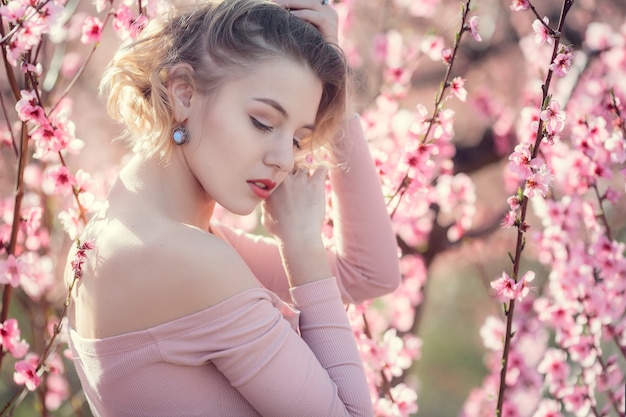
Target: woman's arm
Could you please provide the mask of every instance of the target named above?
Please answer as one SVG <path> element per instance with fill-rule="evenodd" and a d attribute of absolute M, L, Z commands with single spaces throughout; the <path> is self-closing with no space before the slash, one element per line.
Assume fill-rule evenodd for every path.
<path fill-rule="evenodd" d="M 258 297 L 251 299 L 250 294 L 241 294 L 245 299 L 231 299 L 226 302 L 242 304 L 236 311 L 216 318 L 216 328 L 225 332 L 208 331 L 203 338 L 206 351 L 203 359 L 211 361 L 252 406 L 263 416 L 334 417 L 369 417 L 373 414 L 370 393 L 358 350 L 334 279 L 330 278 L 302 285 L 292 290 L 293 302 L 300 311 L 300 337 L 267 299 Z"/>
<path fill-rule="evenodd" d="M 348 121 L 340 134 L 344 136 L 336 154 L 337 161 L 345 164 L 330 170 L 333 206 L 331 215 L 334 223 L 334 245 L 326 251 L 331 273 L 336 277 L 344 302 L 358 302 L 392 292 L 400 283 L 400 275 L 396 241 L 383 197 L 377 172 L 370 155 L 359 117 L 354 117 Z M 289 300 L 289 288 L 278 246 L 274 239 L 245 233 L 220 225 L 213 225 L 212 230 L 223 238 L 237 250 L 250 268 L 265 287 L 276 293 L 284 300 Z"/>
<path fill-rule="evenodd" d="M 399 284 L 401 278 L 396 240 L 384 199 L 377 171 L 371 157 L 358 114 L 348 120 L 337 143 L 335 155 L 335 167 L 330 171 L 332 207 L 331 215 L 333 220 L 334 238 L 332 269 L 333 273 L 340 277 L 340 284 L 349 301 L 360 301 L 393 292 Z"/>
<path fill-rule="evenodd" d="M 161 304 L 176 309 L 174 317 L 182 317 L 169 324 L 178 328 L 174 334 L 171 328 L 155 327 L 153 337 L 159 342 L 159 353 L 166 362 L 182 365 L 201 366 L 211 362 L 262 416 L 332 417 L 372 416 L 372 406 L 367 380 L 349 321 L 334 277 L 320 275 L 327 268 L 325 259 L 303 259 L 299 256 L 288 260 L 292 265 L 290 299 L 299 312 L 299 335 L 282 312 L 289 307 L 268 291 L 255 285 L 254 277 L 238 254 L 224 242 L 194 230 L 186 230 L 175 240 L 188 242 L 190 247 L 170 244 L 164 256 L 177 265 L 185 265 L 172 281 L 180 287 L 178 296 L 171 300 L 176 291 L 168 291 L 163 296 L 169 301 Z M 190 307 L 197 313 L 189 314 Z M 292 253 L 285 253 L 287 259 Z"/>

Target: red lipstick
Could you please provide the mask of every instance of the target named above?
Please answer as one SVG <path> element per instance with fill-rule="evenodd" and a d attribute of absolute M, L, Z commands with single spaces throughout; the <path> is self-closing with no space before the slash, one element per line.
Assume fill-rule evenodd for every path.
<path fill-rule="evenodd" d="M 248 181 L 247 182 L 254 193 L 260 198 L 265 199 L 269 197 L 272 190 L 276 187 L 276 183 L 268 179 L 257 179 Z"/>

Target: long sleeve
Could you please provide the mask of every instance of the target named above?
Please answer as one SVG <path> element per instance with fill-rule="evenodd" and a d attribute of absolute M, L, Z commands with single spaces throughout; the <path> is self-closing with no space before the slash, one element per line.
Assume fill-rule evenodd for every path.
<path fill-rule="evenodd" d="M 344 302 L 353 303 L 376 297 L 394 291 L 400 281 L 400 275 L 396 241 L 382 193 L 378 176 L 367 145 L 359 117 L 349 120 L 341 135 L 345 135 L 337 151 L 339 166 L 330 171 L 334 229 L 334 245 L 328 249 L 328 258 L 332 273 L 336 276 Z M 289 288 L 278 249 L 273 239 L 249 234 L 234 230 L 222 225 L 212 225 L 212 229 L 230 243 L 239 253 L 262 284 L 285 300 L 289 300 Z"/>
<path fill-rule="evenodd" d="M 293 288 L 291 294 L 295 310 L 268 290 L 259 287 L 246 290 L 206 309 L 148 329 L 103 339 L 84 339 L 71 330 L 70 344 L 84 391 L 96 415 L 104 417 L 227 416 L 250 417 L 371 417 L 373 413 L 368 386 L 358 350 L 340 296 L 335 277 L 325 279 Z"/>

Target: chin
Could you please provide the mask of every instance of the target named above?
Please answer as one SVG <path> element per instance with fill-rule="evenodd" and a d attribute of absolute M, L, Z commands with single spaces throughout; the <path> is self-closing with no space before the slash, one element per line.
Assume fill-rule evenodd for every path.
<path fill-rule="evenodd" d="M 236 206 L 232 205 L 223 205 L 223 208 L 229 212 L 233 214 L 241 216 L 245 216 L 249 215 L 254 212 L 259 205 L 259 203 L 252 205 L 240 205 Z"/>

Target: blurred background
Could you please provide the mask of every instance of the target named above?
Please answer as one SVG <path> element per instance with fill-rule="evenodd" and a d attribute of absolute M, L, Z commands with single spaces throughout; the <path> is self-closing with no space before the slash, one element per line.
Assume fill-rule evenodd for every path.
<path fill-rule="evenodd" d="M 528 64 L 527 58 L 534 48 L 527 46 L 535 16 L 530 12 L 511 12 L 511 0 L 479 0 L 471 3 L 472 14 L 480 18 L 479 31 L 483 42 L 477 42 L 468 35 L 463 38 L 453 73 L 466 79 L 468 101 L 450 100 L 445 106 L 455 111 L 455 172 L 466 172 L 476 184 L 477 204 L 472 233 L 458 244 L 450 244 L 440 230 L 434 229 L 427 245 L 417 251 L 428 261 L 428 277 L 414 330 L 423 342 L 421 357 L 406 377 L 406 381 L 417 388 L 420 417 L 458 417 L 471 390 L 479 386 L 486 374 L 485 353 L 478 331 L 488 315 L 501 315 L 502 307 L 493 299 L 489 283 L 510 265 L 507 252 L 515 249 L 515 232 L 498 227 L 507 209 L 506 199 L 511 193 L 503 177 L 507 164 L 506 158 L 514 146 L 514 137 L 499 150 L 494 139 L 495 120 L 479 109 L 485 97 L 494 105 L 511 111 L 512 124 L 525 103 L 525 91 L 531 85 L 539 90 L 540 68 Z M 360 112 L 372 107 L 385 81 L 385 66 L 377 50 L 381 34 L 396 30 L 407 48 L 419 51 L 426 37 L 435 34 L 442 37 L 446 47 L 451 47 L 459 27 L 462 3 L 456 0 L 354 0 L 337 3 L 338 9 L 351 13 L 342 41 L 355 75 L 354 102 Z M 124 143 L 113 141 L 121 129 L 110 121 L 97 94 L 97 83 L 120 40 L 108 27 L 96 52 L 69 96 L 73 102 L 76 136 L 86 143 L 78 158 L 67 158 L 72 171 L 83 168 L 94 175 L 102 196 L 127 152 Z M 589 23 L 604 22 L 615 31 L 626 31 L 626 3 L 622 0 L 577 0 L 565 24 L 564 39 L 580 51 Z M 402 108 L 413 110 L 418 103 L 431 110 L 447 67 L 438 59 L 432 59 L 422 53 L 408 63 L 416 68 L 408 93 L 400 101 Z M 58 57 L 64 58 L 65 71 L 77 70 L 91 47 L 74 40 L 60 46 L 47 43 L 45 51 L 52 67 Z M 13 304 L 10 316 L 45 322 L 45 312 L 63 300 L 65 290 L 61 287 L 47 295 L 48 304 L 33 312 L 25 295 Z M 2 148 L 0 187 L 3 199 L 12 197 L 14 167 L 9 150 Z M 91 416 L 81 394 L 74 389 L 72 399 L 51 416 Z M 86 16 L 95 14 L 92 1 L 69 1 L 77 11 L 68 23 L 77 29 Z M 560 0 L 541 0 L 535 5 L 539 14 L 548 17 L 551 23 L 557 21 L 562 4 Z M 13 393 L 12 367 L 4 366 L 0 382 L 0 404 L 4 404 Z M 625 241 L 626 204 L 622 200 L 613 214 L 620 241 Z M 38 407 L 36 398 L 30 395 L 14 416 L 48 415 Z M 56 262 L 70 245 L 69 240 L 56 239 L 51 245 Z M 528 268 L 535 268 L 539 281 L 545 278 L 540 265 L 533 263 L 533 249 L 529 246 Z M 10 97 L 6 78 L 3 71 L 0 77 L 3 97 Z M 68 362 L 68 374 L 73 388 L 78 387 L 76 376 Z"/>

